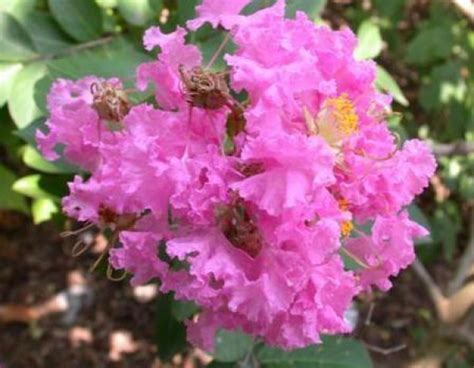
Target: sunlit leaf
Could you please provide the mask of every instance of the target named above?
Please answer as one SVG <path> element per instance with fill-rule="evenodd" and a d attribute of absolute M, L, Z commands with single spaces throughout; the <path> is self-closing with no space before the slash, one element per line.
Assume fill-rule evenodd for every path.
<path fill-rule="evenodd" d="M 66 195 L 67 191 L 65 183 L 70 179 L 70 177 L 57 175 L 53 176 L 45 174 L 36 174 L 32 175 L 26 176 L 15 181 L 12 187 L 16 192 L 35 199 L 48 198 L 52 200 L 59 201 L 62 197 Z"/>
<path fill-rule="evenodd" d="M 41 112 L 34 100 L 34 90 L 36 82 L 44 76 L 46 71 L 46 67 L 44 63 L 37 62 L 35 63 L 26 65 L 22 70 L 18 72 L 14 80 L 8 99 L 8 108 L 13 120 L 18 128 L 23 128 L 37 118 L 41 116 Z"/>
<path fill-rule="evenodd" d="M 6 103 L 16 75 L 22 68 L 22 63 L 6 63 L 0 62 L 0 108 Z"/>
<path fill-rule="evenodd" d="M 59 206 L 57 202 L 51 199 L 46 198 L 33 199 L 31 210 L 34 224 L 39 224 L 53 219 L 55 215 L 59 214 L 60 210 Z"/>
<path fill-rule="evenodd" d="M 37 54 L 35 51 L 33 43 L 27 32 L 17 20 L 10 14 L 4 12 L 0 12 L 0 61 L 22 61 L 34 58 Z"/>
<path fill-rule="evenodd" d="M 50 162 L 45 160 L 37 150 L 31 146 L 26 146 L 23 153 L 23 160 L 26 165 L 37 170 L 42 172 L 55 174 L 74 173 L 79 171 L 79 169 L 65 163 L 66 162 L 60 161 Z"/>
<path fill-rule="evenodd" d="M 383 42 L 379 27 L 379 26 L 370 20 L 365 20 L 359 27 L 357 34 L 358 40 L 358 45 L 354 53 L 355 58 L 359 60 L 370 59 L 375 58 L 379 55 L 383 48 Z"/>

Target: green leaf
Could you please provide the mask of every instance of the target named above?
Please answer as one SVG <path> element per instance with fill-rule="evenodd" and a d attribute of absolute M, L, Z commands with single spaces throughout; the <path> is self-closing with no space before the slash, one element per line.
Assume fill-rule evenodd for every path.
<path fill-rule="evenodd" d="M 24 27 L 28 32 L 36 49 L 41 53 L 54 53 L 67 48 L 73 46 L 68 36 L 60 28 L 52 16 L 46 13 L 38 11 L 31 11 L 31 12 L 24 14 L 19 20 Z"/>
<path fill-rule="evenodd" d="M 8 13 L 12 15 L 17 19 L 21 19 L 22 16 L 31 11 L 37 6 L 37 0 L 0 0 L 0 12 L 4 12 Z"/>
<path fill-rule="evenodd" d="M 65 32 L 78 41 L 90 41 L 99 38 L 103 33 L 101 10 L 94 0 L 49 0 L 48 2 L 50 11 L 56 20 Z"/>
<path fill-rule="evenodd" d="M 118 37 L 109 42 L 93 48 L 87 49 L 74 53 L 69 56 L 52 60 L 48 62 L 48 72 L 46 76 L 35 85 L 35 101 L 42 110 L 46 112 L 46 97 L 53 81 L 58 78 L 64 78 L 76 80 L 88 75 L 97 75 L 106 78 L 115 76 L 125 79 L 125 85 L 131 86 L 133 82 L 130 77 L 132 76 L 136 67 L 143 62 L 152 60 L 152 57 L 137 49 L 132 42 L 123 37 Z M 135 102 L 141 98 L 136 95 L 131 95 L 131 101 Z"/>
<path fill-rule="evenodd" d="M 143 26 L 151 21 L 154 17 L 158 15 L 153 9 L 150 5 L 149 0 L 118 0 L 118 7 L 119 11 L 128 23 L 138 26 Z"/>
<path fill-rule="evenodd" d="M 36 132 L 39 128 L 43 131 L 47 130 L 45 122 L 46 122 L 46 118 L 39 118 L 34 121 L 27 126 L 21 129 L 14 132 L 14 134 L 22 139 L 27 143 L 34 147 L 37 147 L 36 136 Z"/>
<path fill-rule="evenodd" d="M 461 63 L 449 61 L 447 63 L 434 67 L 431 71 L 428 77 L 424 82 L 420 92 L 420 104 L 428 112 L 439 111 L 443 108 L 443 106 L 451 102 L 458 102 L 460 103 L 464 101 L 468 92 L 469 88 L 461 75 L 461 71 L 463 67 Z"/>
<path fill-rule="evenodd" d="M 5 209 L 16 210 L 27 214 L 29 212 L 27 204 L 25 198 L 12 190 L 13 185 L 17 179 L 16 175 L 11 171 L 4 166 L 0 164 L 0 208 Z"/>
<path fill-rule="evenodd" d="M 243 358 L 246 354 L 252 347 L 253 343 L 251 337 L 239 331 L 233 331 L 221 330 L 216 334 L 215 341 L 215 348 L 213 356 L 217 361 L 226 362 L 235 362 Z"/>
<path fill-rule="evenodd" d="M 341 250 L 339 253 L 343 261 L 344 267 L 345 270 L 349 270 L 353 271 L 362 269 L 364 267 L 360 264 L 353 258 L 347 253 L 345 251 Z"/>
<path fill-rule="evenodd" d="M 53 176 L 45 174 L 36 174 L 32 175 L 26 176 L 15 181 L 12 187 L 15 192 L 16 192 L 35 199 L 48 198 L 55 201 L 59 201 L 67 193 L 66 182 L 71 178 L 68 176 L 61 176 L 57 175 Z"/>
<path fill-rule="evenodd" d="M 10 93 L 16 75 L 22 68 L 22 64 L 18 63 L 6 63 L 0 62 L 0 107 L 2 107 L 6 102 Z"/>
<path fill-rule="evenodd" d="M 314 20 L 319 17 L 320 13 L 324 8 L 326 4 L 326 0 L 287 0 L 286 4 L 285 13 L 286 17 L 293 18 L 295 17 L 297 11 L 302 11 L 306 13 L 309 18 Z"/>
<path fill-rule="evenodd" d="M 450 27 L 446 24 L 436 26 L 438 25 L 427 27 L 416 34 L 416 36 L 409 42 L 407 49 L 406 59 L 409 63 L 418 64 L 427 64 L 447 57 L 451 52 L 454 42 Z"/>
<path fill-rule="evenodd" d="M 359 27 L 357 34 L 358 40 L 358 45 L 354 53 L 355 58 L 359 60 L 370 59 L 376 58 L 379 55 L 383 48 L 383 42 L 379 26 L 370 20 L 365 20 Z"/>
<path fill-rule="evenodd" d="M 190 301 L 183 301 L 175 300 L 172 305 L 172 313 L 175 318 L 179 321 L 184 321 L 191 318 L 193 316 L 199 311 L 199 308 L 194 302 Z"/>
<path fill-rule="evenodd" d="M 257 353 L 257 357 L 261 364 L 261 368 L 285 368 L 289 367 L 308 368 L 371 368 L 373 365 L 366 350 L 360 342 L 352 339 L 341 337 L 324 337 L 322 344 L 288 352 L 279 349 L 264 347 Z"/>
<path fill-rule="evenodd" d="M 377 66 L 377 76 L 375 81 L 377 88 L 383 91 L 390 93 L 394 97 L 395 101 L 404 106 L 408 106 L 410 104 L 406 98 L 397 83 L 392 77 L 385 69 L 380 66 Z"/>
<path fill-rule="evenodd" d="M 186 21 L 195 17 L 196 13 L 195 9 L 196 7 L 200 2 L 199 0 L 188 0 L 184 2 L 179 0 L 178 5 L 178 23 L 181 25 L 185 25 Z"/>
<path fill-rule="evenodd" d="M 0 12 L 0 61 L 24 61 L 33 58 L 37 55 L 35 51 L 33 43 L 27 32 L 17 20 L 11 15 L 4 12 Z"/>
<path fill-rule="evenodd" d="M 33 200 L 31 211 L 32 211 L 33 221 L 36 225 L 53 219 L 57 215 L 60 213 L 60 209 L 58 203 L 48 198 L 42 198 Z"/>
<path fill-rule="evenodd" d="M 53 161 L 55 162 L 46 161 L 36 149 L 29 145 L 25 147 L 23 154 L 23 160 L 26 165 L 37 170 L 42 172 L 54 174 L 75 173 L 79 171 L 79 169 L 73 166 L 66 164 L 63 160 Z"/>
<path fill-rule="evenodd" d="M 8 108 L 13 120 L 19 129 L 23 128 L 41 115 L 41 112 L 34 100 L 34 90 L 36 82 L 42 78 L 45 74 L 46 70 L 45 64 L 41 63 L 27 64 L 16 76 L 8 99 Z"/>
<path fill-rule="evenodd" d="M 157 299 L 156 305 L 155 322 L 155 340 L 158 351 L 158 355 L 162 361 L 170 361 L 175 354 L 183 351 L 186 347 L 186 329 L 184 324 L 176 319 L 172 314 L 173 294 L 169 293 L 170 294 L 160 294 Z"/>
<path fill-rule="evenodd" d="M 431 226 L 428 219 L 417 205 L 413 204 L 412 204 L 408 207 L 408 211 L 410 219 L 415 222 L 422 226 L 431 233 Z M 416 244 L 422 244 L 431 243 L 432 239 L 430 235 L 426 235 L 428 236 L 421 238 L 416 241 Z"/>

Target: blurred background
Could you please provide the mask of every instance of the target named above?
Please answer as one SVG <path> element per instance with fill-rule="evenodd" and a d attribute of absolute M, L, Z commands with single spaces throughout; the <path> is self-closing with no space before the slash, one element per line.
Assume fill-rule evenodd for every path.
<path fill-rule="evenodd" d="M 106 245 L 105 237 L 93 231 L 86 232 L 80 240 L 92 245 L 91 251 L 78 257 L 71 256 L 75 239 L 60 237 L 61 231 L 73 225 L 61 215 L 60 199 L 67 191 L 66 183 L 74 174 L 74 169 L 63 162 L 49 163 L 42 159 L 35 146 L 34 131 L 46 121 L 45 97 L 53 80 L 60 77 L 74 79 L 90 74 L 122 77 L 131 87 L 134 67 L 152 57 L 141 48 L 141 36 L 147 25 L 158 24 L 167 32 L 194 15 L 195 0 L 0 0 L 0 368 L 50 367 L 161 367 L 164 354 L 172 358 L 168 366 L 195 367 L 208 365 L 212 358 L 199 350 L 175 347 L 183 338 L 181 329 L 167 322 L 158 311 L 167 310 L 177 323 L 189 315 L 192 305 L 170 303 L 157 293 L 156 284 L 133 288 L 126 281 L 109 282 L 101 269 L 91 274 L 87 270 Z M 361 40 L 355 56 L 360 59 L 374 58 L 378 64 L 377 87 L 394 96 L 393 113 L 389 118 L 391 128 L 403 138 L 417 137 L 427 140 L 436 154 L 439 166 L 429 188 L 409 210 L 415 220 L 430 229 L 431 235 L 417 245 L 418 262 L 394 281 L 394 287 L 386 294 L 375 292 L 357 301 L 352 312 L 357 325 L 352 335 L 369 353 L 375 367 L 474 367 L 474 326 L 471 308 L 474 302 L 474 3 L 470 0 L 288 0 L 288 17 L 301 8 L 317 22 L 336 28 L 349 25 Z M 245 350 L 246 339 L 223 335 L 213 367 L 232 367 Z M 261 367 L 365 367 L 371 364 L 348 359 L 344 365 L 289 362 L 276 365 L 262 359 Z M 216 49 L 223 37 L 205 30 L 192 39 L 208 56 Z M 251 7 L 267 5 L 273 1 L 255 0 Z M 254 367 L 248 360 L 240 366 Z M 147 96 L 136 96 L 136 102 Z"/>

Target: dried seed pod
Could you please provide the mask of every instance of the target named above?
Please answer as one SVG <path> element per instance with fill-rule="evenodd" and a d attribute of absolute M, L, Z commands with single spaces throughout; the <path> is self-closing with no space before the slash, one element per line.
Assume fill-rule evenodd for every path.
<path fill-rule="evenodd" d="M 220 228 L 226 237 L 233 246 L 247 253 L 250 257 L 254 258 L 258 256 L 263 246 L 263 241 L 256 225 L 249 214 L 242 199 L 236 196 L 230 204 L 224 204 L 216 208 L 216 217 Z"/>
<path fill-rule="evenodd" d="M 230 93 L 225 77 L 226 73 L 215 73 L 206 71 L 199 67 L 195 67 L 189 70 L 187 70 L 182 64 L 179 69 L 179 70 L 184 87 L 187 102 L 192 106 L 212 110 L 216 110 L 226 106 L 233 110 L 233 99 Z"/>
<path fill-rule="evenodd" d="M 91 92 L 93 96 L 93 101 L 92 105 L 99 115 L 100 118 L 112 122 L 121 122 L 128 113 L 131 106 L 129 102 L 128 97 L 124 90 L 120 87 L 114 86 L 113 84 L 106 82 L 96 82 L 91 85 Z"/>

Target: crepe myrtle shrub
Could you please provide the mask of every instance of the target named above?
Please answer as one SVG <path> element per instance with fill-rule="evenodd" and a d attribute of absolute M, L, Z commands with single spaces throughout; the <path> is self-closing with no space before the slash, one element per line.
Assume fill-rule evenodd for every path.
<path fill-rule="evenodd" d="M 199 314 L 186 322 L 188 341 L 211 352 L 217 329 L 240 330 L 272 346 L 289 350 L 321 342 L 320 336 L 347 333 L 351 328 L 343 316 L 355 296 L 373 288 L 390 289 L 390 279 L 415 260 L 414 240 L 427 234 L 425 229 L 410 219 L 406 208 L 427 186 L 437 164 L 427 146 L 419 140 L 407 140 L 402 146 L 386 125 L 392 98 L 375 90 L 376 65 L 372 60 L 358 61 L 353 55 L 358 40 L 348 27 L 335 31 L 323 25 L 316 25 L 301 11 L 292 19 L 284 18 L 285 2 L 280 0 L 273 5 L 246 15 L 239 14 L 250 0 L 227 1 L 205 0 L 197 9 L 197 17 L 167 35 L 157 27 L 148 28 L 143 37 L 144 47 L 151 52 L 159 46 L 157 60 L 141 64 L 136 71 L 136 89 L 143 91 L 153 85 L 155 102 L 132 104 L 119 79 L 88 76 L 77 81 L 58 79 L 49 91 L 47 130 L 37 132 L 37 140 L 44 157 L 52 161 L 58 158 L 57 147 L 61 145 L 64 158 L 88 172 L 87 178 L 77 175 L 69 185 L 69 194 L 62 201 L 64 213 L 88 226 L 96 225 L 113 233 L 107 253 L 111 268 L 132 274 L 131 283 L 136 286 L 158 278 L 161 292 L 173 292 L 176 299 L 195 302 L 200 308 Z M 211 62 L 222 56 L 226 68 L 217 71 L 204 64 L 200 48 L 185 41 L 186 35 L 207 23 L 226 32 L 225 42 L 234 42 L 236 51 L 223 54 L 220 46 Z M 342 260 L 349 258 L 359 267 L 348 269 Z"/>

